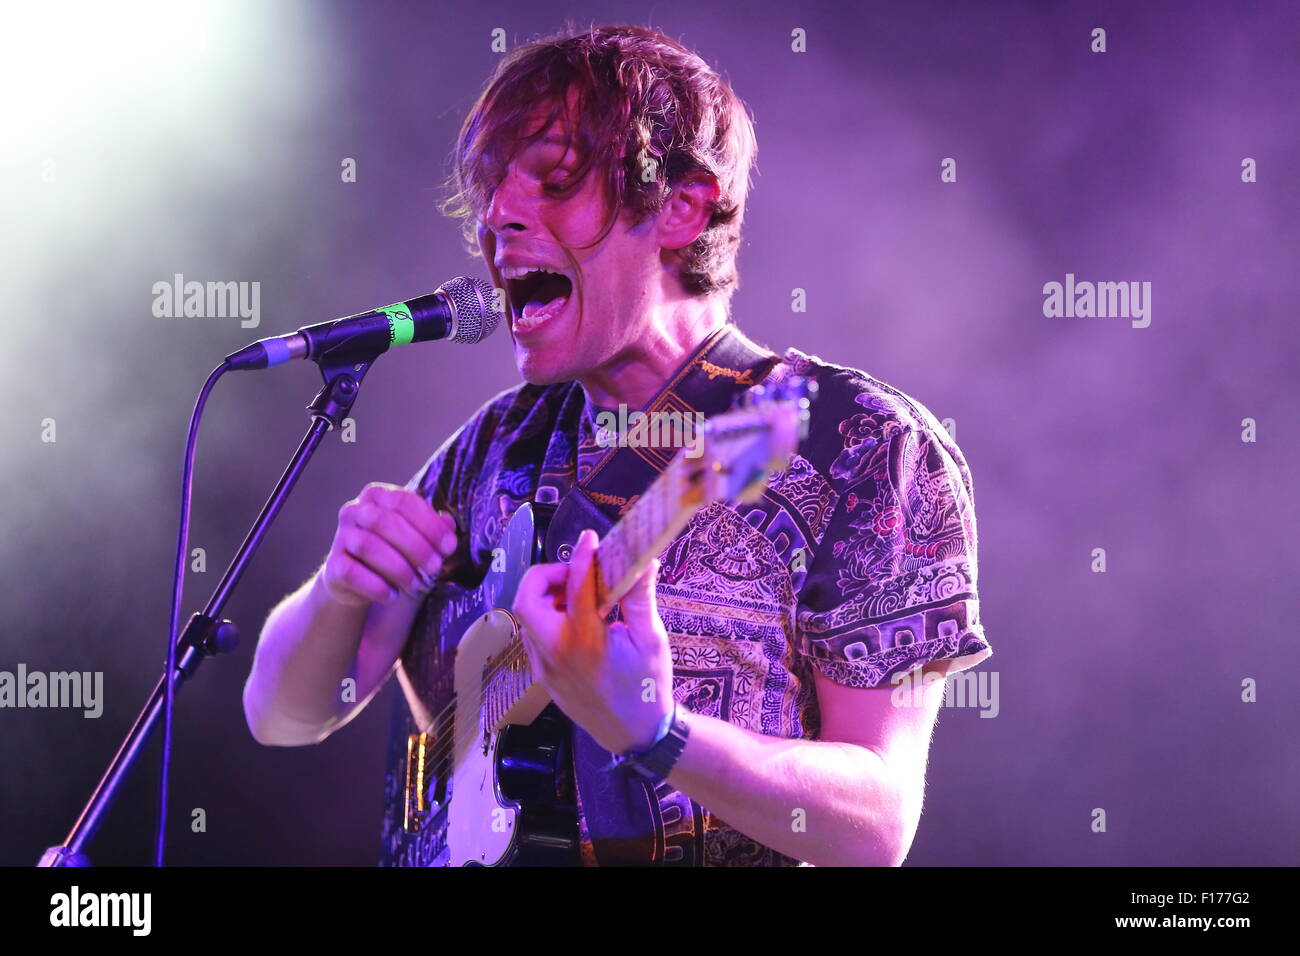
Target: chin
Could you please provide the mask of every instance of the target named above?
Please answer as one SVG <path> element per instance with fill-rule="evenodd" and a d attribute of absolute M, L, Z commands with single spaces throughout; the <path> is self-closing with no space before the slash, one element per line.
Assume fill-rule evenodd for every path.
<path fill-rule="evenodd" d="M 535 355 L 516 351 L 516 366 L 521 377 L 530 384 L 537 386 L 546 386 L 571 381 L 577 376 L 568 366 L 557 367 Z"/>

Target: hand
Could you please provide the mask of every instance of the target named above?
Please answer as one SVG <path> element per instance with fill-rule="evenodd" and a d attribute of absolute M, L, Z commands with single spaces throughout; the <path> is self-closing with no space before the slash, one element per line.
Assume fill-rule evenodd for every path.
<path fill-rule="evenodd" d="M 457 546 L 454 518 L 448 514 L 436 511 L 418 493 L 390 483 L 368 484 L 357 498 L 340 508 L 336 533 L 319 581 L 330 598 L 342 604 L 355 606 L 391 602 L 401 593 L 418 601 L 430 590 Z"/>
<path fill-rule="evenodd" d="M 672 710 L 672 661 L 668 637 L 657 610 L 655 587 L 659 563 L 656 559 L 620 603 L 624 620 L 607 626 L 596 610 L 595 553 L 598 541 L 595 531 L 586 530 L 580 536 L 569 564 L 536 564 L 524 574 L 512 609 L 522 625 L 522 638 L 535 679 L 543 685 L 559 708 L 604 748 L 616 754 L 648 748 L 656 738 L 661 721 Z"/>

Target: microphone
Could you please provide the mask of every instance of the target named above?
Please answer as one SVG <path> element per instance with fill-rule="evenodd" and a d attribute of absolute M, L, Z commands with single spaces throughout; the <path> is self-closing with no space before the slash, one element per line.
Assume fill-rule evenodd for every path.
<path fill-rule="evenodd" d="M 323 355 L 344 356 L 356 353 L 374 357 L 388 350 L 390 346 L 431 340 L 448 339 L 467 344 L 476 344 L 494 332 L 502 315 L 493 287 L 481 279 L 461 276 L 447 281 L 432 293 L 368 312 L 300 328 L 293 333 L 261 339 L 227 356 L 230 370 L 249 370 L 266 368 L 297 359 L 319 360 Z"/>

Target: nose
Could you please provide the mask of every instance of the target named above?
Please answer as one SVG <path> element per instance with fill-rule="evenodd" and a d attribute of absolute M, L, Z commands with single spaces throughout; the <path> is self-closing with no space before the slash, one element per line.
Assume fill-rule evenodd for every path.
<path fill-rule="evenodd" d="M 530 186 L 516 168 L 515 164 L 511 162 L 503 179 L 493 191 L 485 219 L 486 226 L 496 234 L 529 232 L 535 225 L 535 189 Z"/>

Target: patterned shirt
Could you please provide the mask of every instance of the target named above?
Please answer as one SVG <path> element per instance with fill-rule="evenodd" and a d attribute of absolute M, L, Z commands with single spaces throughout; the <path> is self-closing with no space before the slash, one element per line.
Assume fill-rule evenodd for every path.
<path fill-rule="evenodd" d="M 976 581 L 977 539 L 971 476 L 961 451 L 933 415 L 916 400 L 863 372 L 788 349 L 768 381 L 801 374 L 819 383 L 807 434 L 787 469 L 772 478 L 760 501 L 732 506 L 715 503 L 704 507 L 660 555 L 657 604 L 672 647 L 674 697 L 686 708 L 772 737 L 817 739 L 821 726 L 812 672 L 849 687 L 876 688 L 933 660 L 952 660 L 950 673 L 973 667 L 992 654 L 980 622 Z M 496 395 L 450 437 L 408 484 L 438 508 L 456 515 L 461 546 L 448 573 L 461 584 L 474 585 L 484 577 L 510 515 L 526 500 L 558 501 L 607 450 L 596 441 L 595 408 L 576 381 L 548 386 L 521 385 Z M 655 789 L 656 865 L 796 865 L 800 863 L 748 837 L 664 782 Z M 581 806 L 579 820 L 584 863 L 596 862 Z"/>

